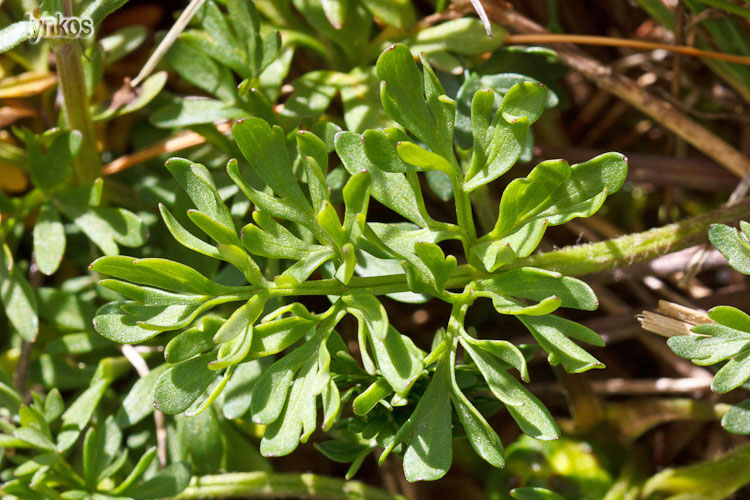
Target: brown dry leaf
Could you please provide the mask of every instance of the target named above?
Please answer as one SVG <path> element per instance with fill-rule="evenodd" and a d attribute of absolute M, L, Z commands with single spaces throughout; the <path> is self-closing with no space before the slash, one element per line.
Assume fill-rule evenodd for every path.
<path fill-rule="evenodd" d="M 22 102 L 9 101 L 4 103 L 0 104 L 0 128 L 6 127 L 19 119 L 27 117 L 36 116 L 37 114 L 35 110 L 31 107 Z"/>
<path fill-rule="evenodd" d="M 44 72 L 28 72 L 15 76 L 4 78 L 0 81 L 0 98 L 20 98 L 38 95 L 57 83 L 57 77 L 54 73 Z"/>

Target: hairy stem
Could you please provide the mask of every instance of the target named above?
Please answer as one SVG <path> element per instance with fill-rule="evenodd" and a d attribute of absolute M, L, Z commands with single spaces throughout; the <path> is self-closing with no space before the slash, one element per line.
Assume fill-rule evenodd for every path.
<path fill-rule="evenodd" d="M 741 204 L 716 210 L 672 224 L 638 233 L 634 233 L 610 240 L 596 243 L 567 247 L 560 250 L 531 256 L 516 263 L 512 267 L 525 266 L 539 267 L 557 271 L 566 275 L 584 275 L 632 265 L 706 241 L 708 227 L 714 223 L 729 223 L 741 217 L 750 218 L 750 200 L 744 200 Z"/>
<path fill-rule="evenodd" d="M 297 498 L 331 500 L 406 500 L 403 496 L 389 493 L 357 481 L 349 481 L 308 473 L 301 474 L 281 473 L 249 472 L 251 473 L 233 473 L 193 478 L 188 488 L 178 495 L 176 499 L 260 498 Z"/>
<path fill-rule="evenodd" d="M 517 267 L 537 267 L 559 272 L 569 276 L 580 276 L 628 266 L 706 241 L 709 226 L 714 223 L 730 223 L 741 217 L 750 217 L 750 200 L 745 200 L 735 206 L 723 208 L 675 223 L 643 232 L 626 235 L 619 238 L 596 243 L 566 247 L 555 251 L 534 255 L 518 260 L 508 267 L 501 268 L 496 275 Z M 334 279 L 313 280 L 294 285 L 278 286 L 269 290 L 271 296 L 322 295 L 345 295 L 360 294 L 379 295 L 409 291 L 409 287 L 403 274 L 368 277 L 353 277 L 347 286 Z M 494 274 L 480 271 L 469 265 L 458 266 L 445 288 L 462 288 L 474 280 L 490 277 Z M 252 295 L 258 291 L 248 286 L 247 294 Z M 238 300 L 245 299 L 244 290 L 237 295 Z"/>
<path fill-rule="evenodd" d="M 58 76 L 62 92 L 65 115 L 69 128 L 80 131 L 83 137 L 81 148 L 74 164 L 76 181 L 82 184 L 92 183 L 101 173 L 101 165 L 97 147 L 95 129 L 91 118 L 82 62 L 82 50 L 79 40 L 65 40 L 53 46 Z M 63 6 L 66 17 L 72 15 L 72 0 L 63 0 Z"/>

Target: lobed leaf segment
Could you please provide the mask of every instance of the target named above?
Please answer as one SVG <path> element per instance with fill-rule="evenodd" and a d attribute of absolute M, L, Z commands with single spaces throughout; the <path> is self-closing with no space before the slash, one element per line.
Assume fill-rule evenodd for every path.
<path fill-rule="evenodd" d="M 454 414 L 475 451 L 491 465 L 503 466 L 502 444 L 477 404 L 478 392 L 490 390 L 524 432 L 539 439 L 555 439 L 560 431 L 547 409 L 511 372 L 528 381 L 527 351 L 503 340 L 481 339 L 464 323 L 466 312 L 477 299 L 489 299 L 498 313 L 517 317 L 548 355 L 550 363 L 575 373 L 604 366 L 574 341 L 603 345 L 602 339 L 590 329 L 552 313 L 560 307 L 594 310 L 598 300 L 586 283 L 546 270 L 513 265 L 533 252 L 548 227 L 593 214 L 624 182 L 627 166 L 622 154 L 608 153 L 576 166 L 559 159 L 540 163 L 525 177 L 510 182 L 501 197 L 497 221 L 486 234 L 478 234 L 472 213 L 472 194 L 505 174 L 521 156 L 531 124 L 539 118 L 547 101 L 547 88 L 535 82 L 516 82 L 502 97 L 485 88 L 474 92 L 470 107 L 471 146 L 464 150 L 454 143 L 457 109 L 424 57 L 421 71 L 407 46 L 395 44 L 383 52 L 376 65 L 384 111 L 401 127 L 318 135 L 306 130 L 288 131 L 257 116 L 234 124 L 233 135 L 245 159 L 227 164 L 228 175 L 254 205 L 253 221 L 241 227 L 226 205 L 208 168 L 185 159 L 171 158 L 166 166 L 194 203 L 186 217 L 211 243 L 179 221 L 167 206 L 160 206 L 162 218 L 176 240 L 187 248 L 236 267 L 249 284 L 232 287 L 212 281 L 187 265 L 162 259 L 107 256 L 96 260 L 90 268 L 109 277 L 100 283 L 124 298 L 101 307 L 94 322 L 98 333 L 122 344 L 144 342 L 162 332 L 182 330 L 166 344 L 167 366 L 154 386 L 156 406 L 166 413 L 196 415 L 210 406 L 225 390 L 232 395 L 243 385 L 242 366 L 255 359 L 280 355 L 254 382 L 251 396 L 240 406 L 228 396 L 221 396 L 236 416 L 244 415 L 267 427 L 260 446 L 265 456 L 287 455 L 316 430 L 318 404 L 322 405 L 322 428 L 336 438 L 318 445 L 332 459 L 353 462 L 350 477 L 371 450 L 382 447 L 381 461 L 394 451 L 403 454 L 407 480 L 432 480 L 443 476 L 451 465 Z M 452 305 L 448 328 L 438 331 L 428 353 L 391 325 L 379 294 L 412 301 L 434 297 Z M 427 210 L 420 183 L 424 174 L 447 178 L 456 208 L 456 223 L 435 220 Z M 336 210 L 326 178 L 331 157 L 338 157 L 349 175 L 342 192 L 343 210 Z M 352 357 L 336 327 L 347 314 L 357 319 L 360 362 Z M 372 198 L 402 218 L 403 222 L 369 222 L 367 209 Z M 333 305 L 318 314 L 291 297 L 326 294 Z M 227 302 L 241 304 L 226 318 L 206 313 Z M 461 243 L 463 255 L 447 255 L 440 243 L 451 240 Z M 340 417 L 351 400 L 352 416 Z"/>
<path fill-rule="evenodd" d="M 696 325 L 691 330 L 691 335 L 671 337 L 667 343 L 674 353 L 700 366 L 709 366 L 724 362 L 713 377 L 711 389 L 721 394 L 734 390 L 746 383 L 750 376 L 750 316 L 737 308 L 729 306 L 717 306 L 708 311 L 708 316 L 714 323 Z M 750 224 L 740 220 L 740 229 L 721 224 L 713 224 L 709 230 L 709 239 L 716 249 L 727 259 L 730 266 L 743 274 L 750 274 Z M 746 400 L 734 406 L 722 419 L 722 426 L 730 432 L 738 434 L 750 434 L 750 400 Z"/>

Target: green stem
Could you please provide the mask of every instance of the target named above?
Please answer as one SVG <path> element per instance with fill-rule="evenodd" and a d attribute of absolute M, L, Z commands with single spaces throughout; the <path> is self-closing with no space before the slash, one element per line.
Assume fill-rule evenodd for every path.
<path fill-rule="evenodd" d="M 80 131 L 83 137 L 81 148 L 77 156 L 74 166 L 76 181 L 82 184 L 87 184 L 92 182 L 101 175 L 101 164 L 96 143 L 96 135 L 89 109 L 89 105 L 82 62 L 82 52 L 80 42 L 76 40 L 64 40 L 58 44 L 53 45 L 58 77 L 63 95 L 63 105 L 68 126 L 72 129 Z M 72 15 L 72 0 L 63 0 L 63 9 L 66 16 Z"/>
<path fill-rule="evenodd" d="M 463 173 L 456 163 L 456 173 L 453 180 L 454 199 L 457 217 L 458 226 L 465 230 L 465 236 L 462 240 L 465 254 L 467 257 L 471 255 L 470 250 L 476 241 L 476 231 L 472 213 L 472 207 L 469 193 L 465 192 L 463 188 Z"/>
<path fill-rule="evenodd" d="M 470 265 L 459 266 L 446 284 L 446 289 L 463 288 L 472 281 L 501 274 L 510 269 L 522 267 L 538 267 L 572 276 L 580 276 L 632 265 L 706 241 L 709 226 L 714 223 L 730 223 L 741 217 L 750 218 L 750 200 L 744 200 L 736 205 L 720 209 L 675 223 L 643 232 L 631 234 L 614 239 L 596 243 L 566 247 L 559 250 L 530 256 L 492 273 L 480 271 Z M 271 296 L 328 295 L 354 295 L 359 294 L 380 295 L 410 291 L 404 273 L 370 277 L 353 277 L 347 286 L 335 279 L 313 280 L 294 285 L 272 287 L 269 291 Z M 238 301 L 257 292 L 253 286 L 238 290 Z"/>
<path fill-rule="evenodd" d="M 308 473 L 301 474 L 281 473 L 249 472 L 251 473 L 231 473 L 219 475 L 195 477 L 187 488 L 174 499 L 178 500 L 193 499 L 246 498 L 297 498 L 331 500 L 407 500 L 403 496 L 389 493 L 357 481 L 349 481 Z"/>
<path fill-rule="evenodd" d="M 499 204 L 492 196 L 486 184 L 472 191 L 471 201 L 473 202 L 473 206 L 476 211 L 476 215 L 479 227 L 482 233 L 488 233 L 494 229 L 498 216 L 498 212 L 497 208 Z"/>
<path fill-rule="evenodd" d="M 516 262 L 510 267 L 530 266 L 553 270 L 569 276 L 590 274 L 620 267 L 625 267 L 669 253 L 678 251 L 707 240 L 707 231 L 712 223 L 730 223 L 739 218 L 750 218 L 750 200 L 744 200 L 734 206 L 722 208 L 675 223 L 643 232 L 630 234 L 611 240 L 595 243 L 566 247 L 560 250 L 531 256 Z"/>

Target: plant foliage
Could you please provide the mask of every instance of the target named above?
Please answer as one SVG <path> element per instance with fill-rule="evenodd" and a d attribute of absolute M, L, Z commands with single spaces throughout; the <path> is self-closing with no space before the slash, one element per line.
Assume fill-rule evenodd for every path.
<path fill-rule="evenodd" d="M 711 389 L 722 395 L 743 385 L 750 377 L 750 316 L 735 307 L 727 306 L 717 306 L 708 311 L 708 316 L 714 323 L 696 325 L 691 330 L 692 335 L 671 337 L 667 343 L 674 353 L 701 366 L 708 366 L 725 362 L 713 377 Z M 750 232 L 750 224 L 741 220 L 739 229 L 721 224 L 714 224 L 709 231 L 709 239 L 716 249 L 727 259 L 730 266 L 743 274 L 750 274 L 750 242 L 747 237 Z M 740 434 L 750 434 L 750 421 L 748 417 L 749 399 L 734 407 L 722 418 L 722 426 L 730 432 Z"/>
<path fill-rule="evenodd" d="M 242 415 L 267 426 L 259 448 L 264 456 L 286 455 L 311 436 L 319 423 L 337 439 L 320 445 L 321 452 L 335 459 L 354 462 L 350 476 L 368 452 L 382 446 L 381 462 L 392 452 L 403 454 L 407 480 L 433 480 L 445 475 L 452 461 L 452 422 L 457 419 L 477 455 L 499 468 L 504 462 L 500 440 L 470 396 L 488 388 L 528 436 L 555 440 L 560 431 L 547 410 L 511 373 L 528 380 L 525 354 L 508 341 L 478 338 L 463 326 L 465 315 L 476 299 L 490 299 L 499 314 L 516 316 L 548 354 L 550 363 L 575 373 L 604 366 L 574 341 L 603 345 L 600 337 L 588 328 L 551 313 L 560 307 L 593 310 L 598 306 L 592 290 L 581 281 L 518 263 L 533 252 L 547 227 L 593 214 L 625 180 L 626 164 L 622 155 L 609 153 L 575 166 L 561 160 L 541 162 L 527 177 L 511 181 L 501 196 L 497 221 L 485 234 L 478 234 L 472 214 L 472 193 L 504 175 L 521 156 L 531 124 L 539 118 L 547 102 L 547 88 L 536 82 L 515 83 L 502 97 L 487 88 L 474 92 L 470 106 L 471 148 L 455 148 L 456 101 L 448 97 L 425 56 L 417 66 L 409 48 L 399 43 L 384 50 L 376 64 L 383 110 L 399 127 L 319 135 L 308 130 L 288 130 L 257 116 L 239 120 L 231 131 L 244 159 L 229 161 L 226 172 L 253 205 L 252 222 L 246 223 L 233 216 L 207 167 L 178 157 L 168 161 L 166 166 L 194 204 L 186 216 L 199 233 L 184 226 L 166 205 L 160 207 L 162 218 L 177 242 L 196 252 L 232 265 L 243 275 L 247 285 L 231 286 L 209 279 L 188 265 L 159 258 L 104 256 L 90 265 L 93 271 L 110 277 L 99 283 L 123 297 L 100 308 L 94 326 L 102 336 L 120 343 L 142 343 L 161 333 L 181 330 L 166 346 L 168 365 L 154 385 L 155 405 L 167 414 L 199 415 L 242 376 L 247 362 L 278 356 L 256 381 Z M 408 292 L 424 295 L 452 304 L 451 320 L 427 352 L 392 326 L 378 295 Z M 457 223 L 437 221 L 426 210 L 420 177 L 435 172 L 446 178 L 454 201 Z M 340 161 L 348 174 L 342 191 L 343 207 L 337 211 L 325 178 L 330 166 Z M 336 327 L 347 314 L 358 320 L 359 362 L 350 354 Z M 372 198 L 402 218 L 402 222 L 368 221 L 368 207 Z M 332 305 L 323 312 L 312 312 L 295 297 L 327 295 Z M 225 303 L 238 304 L 226 319 L 207 313 Z M 443 242 L 458 241 L 464 254 L 447 255 Z M 375 274 L 362 272 L 366 264 L 384 270 Z M 354 415 L 341 418 L 349 401 Z M 467 370 L 479 376 L 468 381 L 461 374 Z M 223 395 L 225 405 L 234 405 L 232 396 Z"/>

